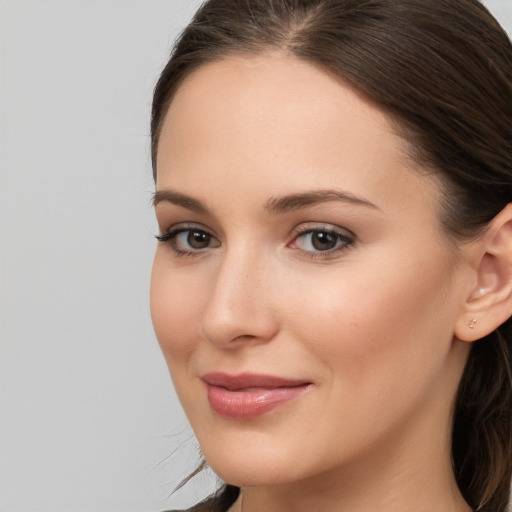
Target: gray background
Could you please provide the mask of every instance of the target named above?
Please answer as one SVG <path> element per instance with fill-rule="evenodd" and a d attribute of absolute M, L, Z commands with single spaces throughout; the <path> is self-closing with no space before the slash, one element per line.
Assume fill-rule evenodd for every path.
<path fill-rule="evenodd" d="M 103 512 L 156 511 L 189 505 L 216 483 L 210 474 L 200 478 L 169 498 L 172 489 L 197 462 L 197 452 L 177 400 L 153 334 L 148 311 L 148 285 L 155 227 L 149 202 L 151 190 L 148 131 L 151 90 L 172 40 L 200 2 L 195 0 L 0 0 L 0 485 L 0 512 Z M 496 0 L 486 2 L 512 33 L 512 1 Z"/>

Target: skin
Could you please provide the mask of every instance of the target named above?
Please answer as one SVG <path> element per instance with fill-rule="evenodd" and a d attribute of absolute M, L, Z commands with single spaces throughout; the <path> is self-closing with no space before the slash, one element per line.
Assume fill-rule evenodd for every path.
<path fill-rule="evenodd" d="M 313 512 L 468 511 L 455 483 L 450 461 L 451 410 L 470 346 L 453 335 L 464 314 L 469 292 L 478 286 L 474 270 L 474 247 L 456 247 L 440 226 L 440 186 L 435 176 L 422 171 L 407 155 L 407 143 L 396 134 L 387 116 L 341 80 L 290 56 L 270 54 L 226 59 L 199 68 L 179 88 L 164 121 L 158 150 L 156 214 L 161 234 L 175 228 L 198 229 L 212 237 L 203 248 L 190 247 L 186 232 L 158 245 L 152 274 L 151 307 L 155 330 L 180 399 L 208 462 L 223 480 L 243 487 L 243 510 Z M 210 408 L 201 375 L 210 371 L 262 373 L 312 382 L 303 395 L 255 419 L 239 420 L 221 418 Z M 363 202 L 335 199 L 333 195 L 317 194 L 315 204 L 276 209 L 276 198 L 325 190 L 341 191 Z M 330 252 L 316 249 L 306 231 L 341 233 Z M 170 195 L 170 191 L 192 197 L 204 208 Z M 241 510 L 240 499 L 231 510 Z"/>

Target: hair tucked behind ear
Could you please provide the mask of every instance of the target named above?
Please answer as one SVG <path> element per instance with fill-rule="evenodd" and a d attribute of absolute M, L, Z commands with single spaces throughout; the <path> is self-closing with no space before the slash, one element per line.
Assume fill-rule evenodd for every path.
<path fill-rule="evenodd" d="M 454 418 L 452 453 L 458 483 L 467 501 L 478 511 L 506 511 L 509 498 L 512 452 L 510 405 L 512 401 L 510 363 L 512 357 L 510 343 L 512 335 L 510 319 L 487 339 L 479 340 L 473 347 L 460 387 Z"/>
<path fill-rule="evenodd" d="M 278 50 L 315 64 L 347 81 L 387 112 L 396 123 L 403 137 L 409 141 L 417 163 L 438 173 L 444 186 L 443 224 L 447 233 L 459 240 L 476 237 L 512 198 L 512 47 L 508 37 L 488 11 L 476 0 L 210 0 L 204 4 L 179 38 L 155 88 L 151 127 L 153 164 L 155 179 L 159 134 L 167 109 L 178 87 L 198 66 L 235 54 L 249 55 Z M 474 343 L 460 387 L 454 412 L 453 443 L 453 464 L 460 490 L 473 509 L 480 512 L 506 512 L 509 499 L 512 452 L 511 320 L 485 338 Z"/>

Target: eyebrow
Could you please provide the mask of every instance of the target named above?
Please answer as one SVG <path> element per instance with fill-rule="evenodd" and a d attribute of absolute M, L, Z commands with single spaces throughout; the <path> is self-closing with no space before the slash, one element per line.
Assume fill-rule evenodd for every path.
<path fill-rule="evenodd" d="M 188 195 L 171 190 L 166 189 L 157 191 L 153 194 L 152 203 L 155 206 L 163 202 L 168 202 L 173 204 L 201 214 L 209 214 L 209 209 L 202 202 Z"/>
<path fill-rule="evenodd" d="M 271 198 L 266 204 L 265 209 L 271 213 L 282 213 L 296 210 L 320 203 L 331 202 L 341 202 L 355 205 L 368 207 L 374 209 L 381 210 L 378 206 L 363 198 L 348 192 L 339 190 L 323 189 L 303 193 L 299 193 L 287 195 L 281 197 Z"/>
<path fill-rule="evenodd" d="M 330 202 L 341 202 L 370 208 L 380 210 L 378 206 L 365 199 L 346 191 L 326 189 L 322 189 L 307 192 L 291 194 L 278 197 L 270 198 L 265 205 L 265 209 L 272 214 L 277 214 L 302 209 L 316 204 Z M 194 197 L 168 189 L 155 191 L 152 201 L 153 207 L 163 202 L 168 202 L 173 204 L 201 214 L 209 214 L 210 212 L 206 205 Z"/>

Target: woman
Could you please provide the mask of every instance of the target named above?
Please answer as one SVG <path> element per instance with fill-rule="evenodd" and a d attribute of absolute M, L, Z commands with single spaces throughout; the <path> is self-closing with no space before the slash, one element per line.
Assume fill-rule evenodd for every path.
<path fill-rule="evenodd" d="M 511 424 L 510 319 L 512 302 L 512 48 L 507 35 L 477 0 L 211 0 L 206 2 L 180 37 L 155 89 L 152 123 L 152 153 L 156 184 L 154 203 L 160 231 L 152 278 L 151 301 L 153 324 L 179 396 L 208 464 L 228 484 L 215 496 L 191 510 L 244 512 L 305 511 L 465 511 L 506 512 L 511 479 Z"/>

